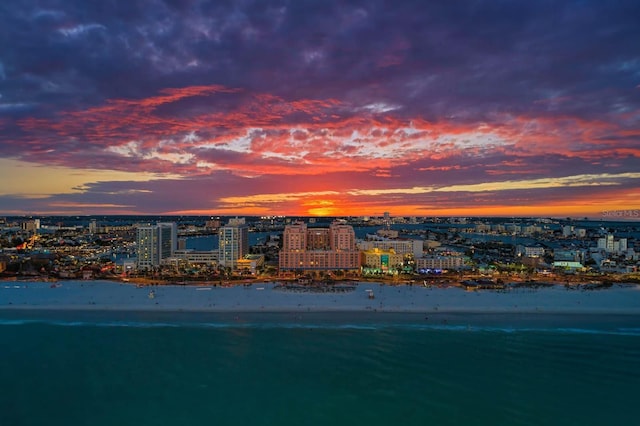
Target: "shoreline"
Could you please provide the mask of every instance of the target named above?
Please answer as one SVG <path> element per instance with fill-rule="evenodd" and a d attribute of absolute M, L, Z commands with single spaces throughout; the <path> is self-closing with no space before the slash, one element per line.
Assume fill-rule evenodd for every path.
<path fill-rule="evenodd" d="M 228 287 L 277 283 L 298 285 L 298 279 L 282 277 L 221 280 L 169 280 L 161 278 L 134 277 L 130 278 L 116 277 L 100 277 L 87 279 L 79 278 L 64 278 L 40 276 L 0 276 L 0 284 L 7 282 L 43 282 L 47 283 L 84 282 L 107 282 L 136 285 L 141 287 L 152 286 L 165 286 L 198 287 L 206 286 L 219 287 Z M 603 288 L 618 285 L 640 285 L 640 280 L 636 275 L 615 277 L 606 275 L 602 276 L 567 277 L 563 278 L 546 276 L 537 278 L 524 279 L 517 277 L 498 278 L 497 282 L 509 287 L 534 288 L 545 286 L 562 286 L 569 287 L 592 286 L 597 285 Z M 495 279 L 479 276 L 450 277 L 446 276 L 437 277 L 430 276 L 417 279 L 407 279 L 399 280 L 368 278 L 359 277 L 351 279 L 343 279 L 324 281 L 320 280 L 302 284 L 302 286 L 328 286 L 353 284 L 357 285 L 368 284 L 377 284 L 385 286 L 426 286 L 443 288 L 454 287 L 464 289 L 466 281 L 491 281 L 495 284 Z M 484 290 L 492 288 L 477 287 Z"/>
<path fill-rule="evenodd" d="M 376 332 L 386 330 L 405 330 L 468 333 L 472 332 L 509 333 L 515 332 L 542 333 L 599 334 L 640 337 L 640 316 L 636 314 L 604 313 L 553 313 L 549 312 L 533 314 L 506 312 L 495 313 L 457 312 L 420 313 L 412 312 L 367 312 L 355 311 L 277 312 L 164 311 L 54 310 L 0 310 L 0 326 L 45 325 L 67 327 L 110 327 L 135 329 L 164 328 L 236 329 L 266 330 L 275 329 L 297 329 L 302 331 L 325 330 L 338 330 L 346 334 L 355 331 Z"/>
<path fill-rule="evenodd" d="M 300 310 L 293 308 L 266 308 L 262 310 L 235 308 L 222 308 L 218 309 L 190 308 L 147 309 L 113 306 L 101 306 L 92 308 L 72 306 L 40 306 L 28 305 L 19 306 L 15 305 L 8 307 L 0 307 L 0 312 L 36 311 L 49 312 L 110 312 L 135 313 L 200 314 L 210 313 L 223 314 L 329 314 L 341 313 L 381 315 L 388 314 L 433 315 L 455 315 L 459 314 L 478 315 L 526 315 L 533 316 L 556 315 L 579 316 L 585 315 L 590 316 L 634 316 L 639 315 L 640 311 L 635 309 L 625 310 L 612 310 L 604 308 L 597 310 L 534 309 L 528 310 L 469 309 L 465 308 L 451 309 L 446 309 L 435 311 L 428 311 L 424 309 L 373 309 L 365 310 L 337 308 L 312 308 Z"/>
<path fill-rule="evenodd" d="M 487 289 L 467 291 L 459 287 L 425 287 L 421 285 L 395 285 L 365 282 L 350 282 L 354 289 L 347 291 L 294 291 L 278 288 L 279 283 L 255 283 L 250 286 L 222 286 L 150 285 L 144 286 L 114 281 L 64 281 L 55 283 L 32 281 L 0 282 L 0 311 L 94 311 L 117 312 L 266 313 L 345 313 L 466 314 L 520 314 L 533 316 L 541 314 L 574 314 L 597 315 L 619 314 L 640 315 L 640 284 L 617 284 L 601 289 L 566 288 L 562 285 L 534 287 L 513 287 L 506 290 L 493 290 Z"/>

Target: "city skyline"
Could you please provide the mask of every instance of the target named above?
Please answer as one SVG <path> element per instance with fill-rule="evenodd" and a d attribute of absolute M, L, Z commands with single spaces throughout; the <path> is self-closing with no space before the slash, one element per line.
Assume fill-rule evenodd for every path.
<path fill-rule="evenodd" d="M 0 215 L 54 215 L 75 214 L 377 216 L 389 211 L 395 216 L 602 216 L 608 212 L 640 209 L 640 55 L 640 4 L 632 1 L 451 2 L 387 1 L 255 2 L 164 1 L 97 3 L 79 1 L 9 0 L 0 6 Z"/>

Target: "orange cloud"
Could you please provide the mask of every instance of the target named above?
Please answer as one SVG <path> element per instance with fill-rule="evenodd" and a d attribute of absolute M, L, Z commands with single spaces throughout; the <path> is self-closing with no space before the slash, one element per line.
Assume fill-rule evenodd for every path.
<path fill-rule="evenodd" d="M 377 199 L 373 194 L 382 181 L 399 182 L 402 176 L 410 175 L 414 186 L 427 185 L 419 180 L 433 176 L 452 177 L 451 185 L 456 185 L 466 169 L 478 176 L 530 176 L 534 180 L 551 173 L 548 167 L 536 160 L 543 155 L 583 160 L 585 164 L 593 164 L 603 158 L 617 159 L 606 164 L 610 168 L 628 158 L 640 157 L 640 147 L 633 145 L 638 133 L 628 124 L 566 117 L 497 116 L 493 122 L 457 122 L 453 120 L 428 121 L 419 117 L 400 117 L 391 110 L 378 114 L 332 99 L 306 99 L 286 100 L 271 94 L 249 94 L 238 89 L 214 85 L 168 89 L 153 97 L 131 100 L 116 99 L 86 110 L 65 112 L 54 118 L 28 118 L 18 122 L 27 137 L 13 142 L 24 147 L 20 155 L 43 163 L 79 166 L 89 163 L 95 168 L 114 170 L 140 170 L 189 178 L 227 172 L 238 176 L 256 178 L 267 175 L 274 177 L 323 176 L 307 184 L 312 192 L 332 189 L 349 191 L 345 176 L 359 176 L 359 182 L 366 182 L 372 194 L 344 195 L 319 199 L 301 197 L 269 203 L 263 200 L 223 202 L 216 207 L 218 213 L 269 214 L 280 209 L 300 214 L 361 213 L 370 210 L 388 211 L 393 207 L 400 214 L 423 215 L 435 209 L 444 214 L 471 214 L 469 209 L 426 205 L 402 200 L 410 193 L 386 194 L 384 200 Z M 517 208 L 495 201 L 495 208 L 504 212 L 525 211 L 542 211 L 548 207 L 567 212 L 568 206 L 543 204 Z M 506 183 L 474 181 L 481 189 L 490 184 L 497 188 Z M 576 208 L 585 210 L 588 206 L 577 200 Z M 195 108 L 196 97 L 207 101 Z M 480 211 L 493 212 L 494 207 L 487 207 Z M 284 179 L 283 187 L 293 186 Z M 484 158 L 491 159 L 490 164 L 483 164 Z M 334 203 L 325 206 L 317 200 Z"/>

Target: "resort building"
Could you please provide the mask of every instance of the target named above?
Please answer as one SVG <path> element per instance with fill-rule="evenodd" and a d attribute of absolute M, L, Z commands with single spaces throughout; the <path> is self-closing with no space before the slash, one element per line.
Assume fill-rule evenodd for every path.
<path fill-rule="evenodd" d="M 392 250 L 401 255 L 406 255 L 410 254 L 417 258 L 423 255 L 424 241 L 420 240 L 386 238 L 378 236 L 368 235 L 366 240 L 360 241 L 357 244 L 359 250 L 364 251 L 379 249 L 385 251 Z"/>
<path fill-rule="evenodd" d="M 256 271 L 264 265 L 265 258 L 264 255 L 258 254 L 250 254 L 245 256 L 241 259 L 237 259 L 237 269 L 244 273 L 249 273 L 253 275 L 257 272 Z"/>
<path fill-rule="evenodd" d="M 184 260 L 188 263 L 193 264 L 204 264 L 213 265 L 218 263 L 218 250 L 206 251 L 200 251 L 192 249 L 182 249 L 180 250 L 176 250 L 175 254 L 175 258 Z"/>
<path fill-rule="evenodd" d="M 540 246 L 534 246 L 516 245 L 516 255 L 523 257 L 543 257 L 545 253 L 544 247 Z"/>
<path fill-rule="evenodd" d="M 402 270 L 405 255 L 397 253 L 392 249 L 385 250 L 378 248 L 373 248 L 373 249 L 361 251 L 361 261 L 363 272 L 368 273 L 374 272 L 385 273 L 389 273 Z"/>
<path fill-rule="evenodd" d="M 429 255 L 414 259 L 417 272 L 429 270 L 458 270 L 466 268 L 465 257 L 461 255 Z"/>
<path fill-rule="evenodd" d="M 579 262 L 567 261 L 554 261 L 553 263 L 553 267 L 556 268 L 571 271 L 583 270 L 584 266 Z"/>
<path fill-rule="evenodd" d="M 147 269 L 159 266 L 164 261 L 173 257 L 177 247 L 177 225 L 173 223 L 158 223 L 155 225 L 141 225 L 137 227 L 137 266 L 141 269 Z"/>
<path fill-rule="evenodd" d="M 613 234 L 608 234 L 606 237 L 598 239 L 597 244 L 598 249 L 603 250 L 608 253 L 616 253 L 625 252 L 627 249 L 627 239 L 623 238 L 615 240 Z"/>
<path fill-rule="evenodd" d="M 236 269 L 238 260 L 249 254 L 249 248 L 248 227 L 245 222 L 244 218 L 230 219 L 227 225 L 220 227 L 218 234 L 219 239 L 218 258 L 219 265 Z"/>
<path fill-rule="evenodd" d="M 307 228 L 306 223 L 296 222 L 285 227 L 283 238 L 283 245 L 279 255 L 279 266 L 281 271 L 320 271 L 343 270 L 359 270 L 360 266 L 359 252 L 355 243 L 355 234 L 352 226 L 337 222 L 332 223 L 329 228 Z"/>

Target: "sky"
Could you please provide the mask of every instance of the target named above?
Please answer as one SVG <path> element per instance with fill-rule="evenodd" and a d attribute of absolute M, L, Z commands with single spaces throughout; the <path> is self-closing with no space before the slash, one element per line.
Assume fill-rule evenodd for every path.
<path fill-rule="evenodd" d="M 78 215 L 107 214 L 366 216 L 480 216 L 600 217 L 640 207 L 640 1 L 489 0 L 431 1 L 416 0 L 310 1 L 100 0 L 3 0 L 0 4 L 0 215 Z"/>

